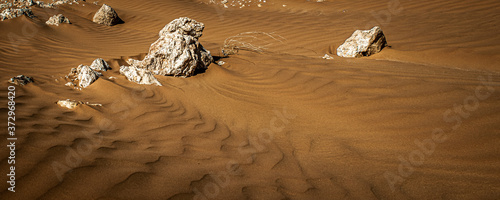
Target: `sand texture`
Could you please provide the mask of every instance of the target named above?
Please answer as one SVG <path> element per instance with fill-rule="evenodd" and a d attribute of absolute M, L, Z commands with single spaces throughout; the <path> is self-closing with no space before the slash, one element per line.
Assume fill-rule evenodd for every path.
<path fill-rule="evenodd" d="M 11 200 L 49 199 L 138 199 L 266 199 L 320 200 L 325 199 L 500 199 L 500 1 L 496 0 L 419 0 L 326 0 L 321 2 L 301 0 L 269 0 L 265 2 L 228 0 L 226 4 L 204 0 L 102 0 L 95 4 L 91 1 L 59 5 L 55 8 L 32 7 L 34 18 L 24 16 L 0 21 L 0 172 L 0 199 Z M 154 75 L 162 86 L 133 83 L 120 73 L 120 66 L 130 66 L 129 60 L 143 60 L 162 27 L 178 17 L 187 17 L 203 23 L 205 27 L 199 41 L 214 58 L 214 63 L 190 77 Z M 379 25 L 389 45 L 377 54 L 360 58 L 344 58 L 337 56 L 336 49 L 356 30 L 367 30 Z M 8 190 L 9 154 L 7 128 L 9 79 L 22 74 L 33 78 L 34 82 L 16 88 L 15 194 Z M 100 57 L 111 67 L 86 88 L 81 88 L 66 77 L 72 68 L 89 64 Z M 103 3 L 111 6 L 123 21 L 113 26 L 105 26 L 91 21 Z M 45 23 L 50 17 L 61 13 L 72 22 L 51 27 Z M 72 109 L 59 106 L 58 101 L 67 99 L 79 103 Z"/>

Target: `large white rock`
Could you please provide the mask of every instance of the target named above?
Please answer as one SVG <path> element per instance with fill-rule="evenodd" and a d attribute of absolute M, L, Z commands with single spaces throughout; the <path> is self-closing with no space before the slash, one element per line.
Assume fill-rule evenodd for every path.
<path fill-rule="evenodd" d="M 120 73 L 127 77 L 128 80 L 139 84 L 145 84 L 149 85 L 154 84 L 158 86 L 162 86 L 161 84 L 148 69 L 138 68 L 134 66 L 121 66 L 120 69 Z"/>
<path fill-rule="evenodd" d="M 132 60 L 128 61 L 132 66 L 141 69 L 146 69 L 156 75 L 169 75 L 186 77 L 194 75 L 195 71 L 199 69 L 206 69 L 213 59 L 209 51 L 206 50 L 198 41 L 199 37 L 201 37 L 204 28 L 204 24 L 186 17 L 182 17 L 172 21 L 163 28 L 159 33 L 159 39 L 152 44 L 148 53 L 142 61 Z"/>
<path fill-rule="evenodd" d="M 82 88 L 86 88 L 87 87 L 97 80 L 102 74 L 98 71 L 106 71 L 110 69 L 111 69 L 107 63 L 101 58 L 97 58 L 99 59 L 95 59 L 92 63 L 91 66 L 84 65 L 80 65 L 76 68 L 72 68 L 70 72 L 70 73 L 65 77 L 71 81 L 66 84 L 66 85 L 70 86 L 76 84 L 72 83 L 77 80 L 79 81 L 78 86 Z"/>
<path fill-rule="evenodd" d="M 93 69 L 88 66 L 84 65 L 80 65 L 77 69 L 77 77 L 79 81 L 79 86 L 83 88 L 85 88 L 87 87 L 97 80 L 102 74 L 93 70 Z"/>
<path fill-rule="evenodd" d="M 380 52 L 387 44 L 385 36 L 379 26 L 375 26 L 370 30 L 356 30 L 343 44 L 338 47 L 337 51 L 337 55 L 341 57 L 349 57 L 353 58 L 356 57 L 369 56 L 376 53 Z"/>
<path fill-rule="evenodd" d="M 109 6 L 105 4 L 103 4 L 103 5 L 96 13 L 93 18 L 93 22 L 104 25 L 111 26 L 115 25 L 123 21 L 118 17 L 118 15 L 114 9 Z"/>
<path fill-rule="evenodd" d="M 61 14 L 57 14 L 59 15 L 55 15 L 49 18 L 48 22 L 47 20 L 46 23 L 48 25 L 52 25 L 59 26 L 59 24 L 64 23 L 71 24 L 71 23 L 68 18 L 67 18 Z"/>

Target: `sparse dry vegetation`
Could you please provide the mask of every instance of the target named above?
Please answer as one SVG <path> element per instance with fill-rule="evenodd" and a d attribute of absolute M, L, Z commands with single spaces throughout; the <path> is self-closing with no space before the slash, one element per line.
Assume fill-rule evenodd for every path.
<path fill-rule="evenodd" d="M 267 50 L 271 46 L 277 43 L 284 43 L 285 38 L 279 35 L 274 33 L 260 32 L 244 32 L 239 34 L 229 37 L 225 39 L 224 44 L 222 48 L 222 52 L 224 56 L 236 54 L 241 50 L 251 51 L 261 53 Z"/>

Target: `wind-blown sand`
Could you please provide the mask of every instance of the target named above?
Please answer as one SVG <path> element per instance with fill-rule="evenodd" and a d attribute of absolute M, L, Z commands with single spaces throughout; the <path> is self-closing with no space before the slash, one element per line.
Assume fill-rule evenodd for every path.
<path fill-rule="evenodd" d="M 0 86 L 2 137 L 0 171 L 2 175 L 0 199 L 453 199 L 500 199 L 500 12 L 500 2 L 495 0 L 475 1 L 462 0 L 434 1 L 345 0 L 321 2 L 270 0 L 259 8 L 255 2 L 242 9 L 211 4 L 207 1 L 153 0 L 147 1 L 105 0 L 94 6 L 91 2 L 61 6 L 57 9 L 34 8 L 35 19 L 22 17 L 0 22 Z M 217 58 L 226 38 L 244 32 L 268 32 L 284 37 L 281 42 L 263 37 L 263 43 L 272 42 L 264 52 L 241 51 L 222 60 L 224 65 L 211 64 L 205 72 L 188 78 L 157 76 L 163 87 L 140 85 L 130 82 L 118 71 L 128 58 L 143 58 L 163 26 L 182 15 L 206 24 L 200 42 Z M 390 46 L 369 58 L 349 59 L 336 56 L 335 49 L 357 29 L 367 29 L 377 25 L 382 28 Z M 34 77 L 35 83 L 16 87 L 16 193 L 8 191 L 9 156 L 7 136 L 7 79 L 20 74 Z M 114 68 L 82 91 L 65 86 L 64 76 L 80 64 L 90 65 L 95 58 L 103 58 Z M 102 3 L 110 4 L 125 23 L 110 27 L 93 23 L 91 19 Z M 99 104 L 103 107 L 82 105 L 71 111 L 54 103 L 62 98 Z M 48 26 L 44 23 L 50 16 L 60 13 L 69 18 L 72 25 Z M 327 52 L 334 60 L 321 59 Z"/>

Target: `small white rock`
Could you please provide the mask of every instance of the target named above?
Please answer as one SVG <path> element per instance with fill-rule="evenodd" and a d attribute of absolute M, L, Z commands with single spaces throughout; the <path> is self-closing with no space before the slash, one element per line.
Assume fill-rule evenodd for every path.
<path fill-rule="evenodd" d="M 219 61 L 216 63 L 220 66 L 224 65 L 226 63 L 223 61 Z"/>
<path fill-rule="evenodd" d="M 69 99 L 65 100 L 60 100 L 56 103 L 62 107 L 69 108 L 67 109 L 72 109 L 76 108 L 80 103 L 81 105 L 81 102 L 74 101 Z"/>
<path fill-rule="evenodd" d="M 327 54 L 326 54 L 321 58 L 326 59 L 335 59 L 333 57 Z"/>

